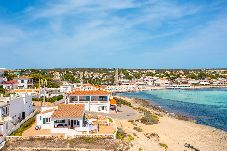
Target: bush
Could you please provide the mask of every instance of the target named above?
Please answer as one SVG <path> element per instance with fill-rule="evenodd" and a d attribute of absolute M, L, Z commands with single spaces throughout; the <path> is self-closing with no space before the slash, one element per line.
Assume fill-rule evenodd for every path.
<path fill-rule="evenodd" d="M 127 106 L 132 107 L 131 103 L 125 100 L 120 98 L 114 97 L 114 98 L 116 101 L 118 106 L 125 105 Z"/>
<path fill-rule="evenodd" d="M 157 115 L 155 115 L 148 111 L 147 111 L 145 112 L 144 113 L 144 117 L 143 117 L 140 119 L 141 123 L 148 125 L 157 124 L 159 121 L 159 119 Z"/>
<path fill-rule="evenodd" d="M 136 127 L 132 128 L 138 132 L 142 132 L 143 131 L 142 128 L 138 127 Z"/>
<path fill-rule="evenodd" d="M 51 98 L 45 98 L 46 103 L 47 102 L 49 102 L 53 103 L 62 99 L 63 99 L 63 95 L 58 95 L 60 96 L 56 96 Z M 34 98 L 31 100 L 36 101 L 43 101 L 43 97 L 39 98 Z"/>
<path fill-rule="evenodd" d="M 113 121 L 113 119 L 111 118 L 107 118 L 110 120 L 108 121 L 112 123 Z"/>
<path fill-rule="evenodd" d="M 166 149 L 169 147 L 167 145 L 163 143 L 159 143 L 160 146 Z"/>
<path fill-rule="evenodd" d="M 125 140 L 123 139 L 127 136 L 127 132 L 126 134 L 121 128 L 119 128 L 116 134 L 116 138 L 118 139 Z"/>
<path fill-rule="evenodd" d="M 133 136 L 129 134 L 128 137 L 129 141 L 133 141 L 134 139 L 134 137 Z"/>

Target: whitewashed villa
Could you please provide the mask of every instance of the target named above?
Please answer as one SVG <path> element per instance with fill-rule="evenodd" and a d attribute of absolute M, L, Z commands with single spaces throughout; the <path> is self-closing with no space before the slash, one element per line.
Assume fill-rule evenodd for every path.
<path fill-rule="evenodd" d="M 81 104 L 61 104 L 57 106 L 47 107 L 42 107 L 41 112 L 36 117 L 36 127 L 39 129 L 50 129 L 52 135 L 57 134 L 63 134 L 66 136 L 73 136 L 84 133 L 84 132 L 88 134 L 92 131 L 97 131 L 98 129 L 97 125 L 93 125 L 91 121 L 85 119 L 85 105 Z"/>

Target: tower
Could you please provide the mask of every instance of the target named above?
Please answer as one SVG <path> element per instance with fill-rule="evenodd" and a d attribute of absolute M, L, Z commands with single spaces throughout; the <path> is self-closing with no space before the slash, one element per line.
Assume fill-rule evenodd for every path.
<path fill-rule="evenodd" d="M 118 85 L 118 79 L 119 81 L 118 76 L 118 68 L 116 68 L 115 71 L 114 84 L 117 85 Z"/>

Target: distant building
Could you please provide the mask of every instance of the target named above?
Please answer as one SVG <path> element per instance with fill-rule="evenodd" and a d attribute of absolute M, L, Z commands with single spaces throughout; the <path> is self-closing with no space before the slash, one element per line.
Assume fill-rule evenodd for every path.
<path fill-rule="evenodd" d="M 18 87 L 18 82 L 14 80 L 9 80 L 11 81 L 3 81 L 2 85 L 4 89 L 11 90 L 19 88 Z"/>
<path fill-rule="evenodd" d="M 25 89 L 32 88 L 34 84 L 33 83 L 33 78 L 28 76 L 17 76 L 19 77 L 14 80 L 17 80 L 18 84 L 18 88 L 21 89 Z"/>
<path fill-rule="evenodd" d="M 4 68 L 0 68 L 0 84 L 2 84 L 4 80 L 4 72 L 7 70 Z"/>

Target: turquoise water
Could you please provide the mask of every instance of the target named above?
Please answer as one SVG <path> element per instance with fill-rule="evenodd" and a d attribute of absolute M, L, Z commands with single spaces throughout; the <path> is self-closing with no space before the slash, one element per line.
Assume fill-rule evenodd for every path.
<path fill-rule="evenodd" d="M 196 120 L 200 124 L 204 124 L 218 128 L 227 131 L 227 89 L 198 89 L 194 90 L 158 90 L 148 91 L 134 92 L 130 92 L 118 94 L 123 96 L 139 98 L 150 100 L 154 104 L 160 106 L 170 112 L 179 113 L 190 117 Z"/>

